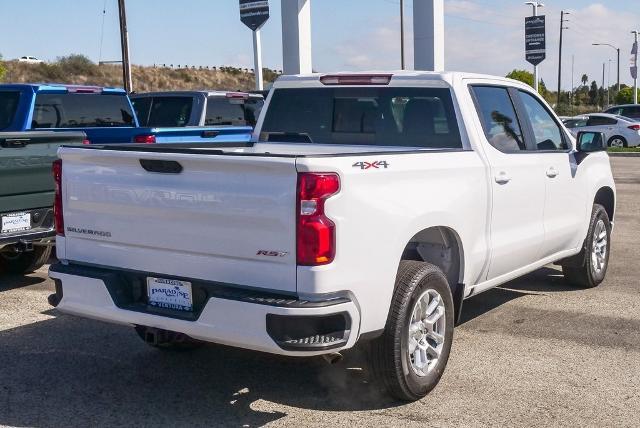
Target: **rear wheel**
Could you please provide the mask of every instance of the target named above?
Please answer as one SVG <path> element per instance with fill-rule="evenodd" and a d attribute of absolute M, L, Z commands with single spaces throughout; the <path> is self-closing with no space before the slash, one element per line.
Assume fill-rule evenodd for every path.
<path fill-rule="evenodd" d="M 24 274 L 33 272 L 43 266 L 48 260 L 51 254 L 52 247 L 50 246 L 39 245 L 34 247 L 32 251 L 24 252 L 4 252 L 0 253 L 0 272 L 16 274 Z"/>
<path fill-rule="evenodd" d="M 604 280 L 607 270 L 610 251 L 610 240 L 611 226 L 608 215 L 603 206 L 596 204 L 593 207 L 592 215 L 586 239 L 583 246 L 582 255 L 582 265 L 578 266 L 563 266 L 563 274 L 568 282 L 577 286 L 587 288 L 592 288 L 597 286 Z"/>
<path fill-rule="evenodd" d="M 396 286 L 384 333 L 370 344 L 370 362 L 376 379 L 383 383 L 391 395 L 401 400 L 414 401 L 423 398 L 437 385 L 447 364 L 453 338 L 454 318 L 454 307 L 451 291 L 446 278 L 440 269 L 430 264 L 416 261 L 402 261 L 397 275 Z"/>
<path fill-rule="evenodd" d="M 158 349 L 185 351 L 195 349 L 201 347 L 204 343 L 204 342 L 193 339 L 185 334 L 143 326 L 136 326 L 135 330 L 139 337 L 148 345 Z"/>
<path fill-rule="evenodd" d="M 608 144 L 609 147 L 613 147 L 620 148 L 624 147 L 624 148 L 628 147 L 628 145 L 627 141 L 624 137 L 620 136 L 614 136 L 609 139 Z"/>

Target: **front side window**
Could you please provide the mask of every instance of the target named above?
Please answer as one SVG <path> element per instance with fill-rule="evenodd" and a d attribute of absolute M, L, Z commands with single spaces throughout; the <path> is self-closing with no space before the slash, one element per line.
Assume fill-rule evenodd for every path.
<path fill-rule="evenodd" d="M 134 125 L 134 116 L 126 95 L 106 94 L 51 93 L 39 93 L 36 97 L 34 113 L 32 123 L 32 128 L 81 128 L 104 127 L 126 127 Z"/>
<path fill-rule="evenodd" d="M 20 97 L 20 93 L 17 91 L 0 91 L 0 130 L 4 129 L 10 126 L 14 119 L 17 110 Z"/>
<path fill-rule="evenodd" d="M 638 106 L 630 106 L 628 107 L 623 107 L 620 112 L 614 113 L 617 114 L 621 114 L 624 116 L 636 119 L 640 118 L 640 107 Z"/>
<path fill-rule="evenodd" d="M 565 126 L 570 129 L 575 128 L 583 127 L 587 126 L 587 120 L 586 118 L 582 118 L 580 119 L 569 119 L 565 121 L 564 122 Z"/>
<path fill-rule="evenodd" d="M 490 144 L 497 149 L 503 152 L 516 152 L 526 150 L 526 146 L 523 138 L 523 134 L 514 107 L 507 89 L 503 87 L 483 86 L 474 86 L 473 91 L 477 101 L 478 112 L 487 138 Z"/>
<path fill-rule="evenodd" d="M 462 148 L 462 144 L 450 90 L 445 88 L 355 87 L 328 87 L 323 88 L 279 89 L 273 93 L 264 121 L 260 138 L 264 141 L 290 141 L 321 144 L 366 145 L 428 148 Z"/>
<path fill-rule="evenodd" d="M 524 106 L 532 127 L 535 139 L 537 150 L 542 151 L 559 150 L 563 151 L 568 149 L 567 141 L 562 137 L 562 132 L 560 127 L 549 112 L 537 98 L 526 92 L 522 91 L 518 91 L 521 100 Z"/>

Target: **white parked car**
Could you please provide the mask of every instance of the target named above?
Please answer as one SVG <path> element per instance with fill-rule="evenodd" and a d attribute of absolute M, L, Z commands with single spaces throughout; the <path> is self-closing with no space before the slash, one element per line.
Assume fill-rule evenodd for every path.
<path fill-rule="evenodd" d="M 23 62 L 36 64 L 39 63 L 43 63 L 44 61 L 32 56 L 23 56 L 18 59 L 19 62 Z"/>
<path fill-rule="evenodd" d="M 640 122 L 636 120 L 623 116 L 604 113 L 594 113 L 566 119 L 564 121 L 565 126 L 571 131 L 574 136 L 581 131 L 592 131 L 604 133 L 608 147 L 636 147 L 640 145 Z"/>
<path fill-rule="evenodd" d="M 250 144 L 184 144 L 63 147 L 54 166 L 58 263 L 49 268 L 57 290 L 49 299 L 62 312 L 135 327 L 142 339 L 155 347 L 183 347 L 202 341 L 291 356 L 331 355 L 360 343 L 369 347 L 374 377 L 384 383 L 392 395 L 404 400 L 418 400 L 436 386 L 447 364 L 453 338 L 453 330 L 463 308 L 463 300 L 554 262 L 561 265 L 567 281 L 580 287 L 595 287 L 604 280 L 608 264 L 612 224 L 615 216 L 615 187 L 602 133 L 582 133 L 578 145 L 542 98 L 525 84 L 504 78 L 470 74 L 407 72 L 290 76 L 279 78 L 268 97 Z"/>

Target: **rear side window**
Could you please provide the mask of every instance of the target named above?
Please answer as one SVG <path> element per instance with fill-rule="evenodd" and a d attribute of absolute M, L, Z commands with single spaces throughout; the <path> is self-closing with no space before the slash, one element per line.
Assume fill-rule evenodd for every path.
<path fill-rule="evenodd" d="M 210 96 L 207 102 L 207 109 L 205 119 L 205 126 L 255 126 L 258 117 L 264 103 L 264 99 L 252 98 L 245 99 L 239 98 L 231 98 L 216 96 Z"/>
<path fill-rule="evenodd" d="M 410 88 L 380 87 L 362 88 L 340 87 L 330 88 L 279 89 L 273 93 L 264 121 L 260 138 L 267 141 L 290 141 L 325 144 L 367 145 L 436 148 L 461 148 L 462 144 L 450 90 L 445 88 Z"/>
<path fill-rule="evenodd" d="M 640 107 L 636 106 L 631 106 L 629 107 L 623 107 L 620 112 L 616 112 L 615 114 L 620 114 L 624 116 L 636 119 L 640 118 Z"/>
<path fill-rule="evenodd" d="M 490 144 L 495 148 L 503 152 L 514 152 L 526 150 L 526 146 L 523 137 L 521 127 L 516 114 L 515 109 L 507 89 L 503 87 L 481 86 L 472 86 L 473 92 L 477 101 L 477 109 L 487 138 Z"/>
<path fill-rule="evenodd" d="M 16 91 L 0 91 L 0 130 L 9 127 L 12 123 L 14 119 L 18 106 L 20 95 L 20 93 Z"/>
<path fill-rule="evenodd" d="M 140 127 L 147 127 L 149 120 L 149 115 L 152 99 L 152 97 L 143 97 L 141 98 L 130 99 L 133 105 Z"/>
<path fill-rule="evenodd" d="M 590 116 L 587 121 L 586 127 L 587 126 L 596 126 L 609 125 L 613 125 L 617 124 L 617 120 L 615 119 L 603 116 Z"/>
<path fill-rule="evenodd" d="M 110 94 L 46 93 L 41 93 L 36 96 L 35 108 L 32 123 L 32 128 L 78 128 L 134 126 L 134 117 L 128 99 L 125 95 Z"/>

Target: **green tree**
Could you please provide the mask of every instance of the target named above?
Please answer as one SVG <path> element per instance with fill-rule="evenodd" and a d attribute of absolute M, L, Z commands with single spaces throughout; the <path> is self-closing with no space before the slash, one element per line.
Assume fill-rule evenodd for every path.
<path fill-rule="evenodd" d="M 534 77 L 532 73 L 525 70 L 521 70 L 515 69 L 506 75 L 507 78 L 509 78 L 520 81 L 527 84 L 532 87 L 534 82 Z M 544 95 L 547 91 L 544 82 L 540 79 L 539 86 L 539 92 Z"/>
<path fill-rule="evenodd" d="M 589 99 L 589 104 L 593 105 L 597 105 L 598 101 L 598 86 L 596 81 L 592 81 L 590 89 L 588 93 Z"/>
<path fill-rule="evenodd" d="M 587 74 L 583 74 L 581 78 L 582 84 L 584 86 L 586 86 L 588 82 L 588 76 Z"/>
<path fill-rule="evenodd" d="M 618 104 L 629 104 L 633 103 L 633 88 L 631 87 L 624 87 L 616 94 L 615 98 L 615 102 Z M 638 92 L 640 98 L 640 88 Z"/>
<path fill-rule="evenodd" d="M 6 73 L 6 68 L 2 60 L 2 54 L 0 54 L 0 81 L 3 81 L 4 77 Z"/>

